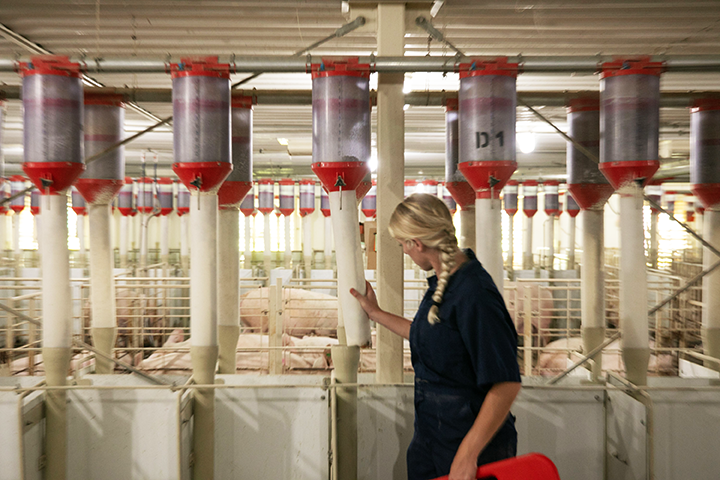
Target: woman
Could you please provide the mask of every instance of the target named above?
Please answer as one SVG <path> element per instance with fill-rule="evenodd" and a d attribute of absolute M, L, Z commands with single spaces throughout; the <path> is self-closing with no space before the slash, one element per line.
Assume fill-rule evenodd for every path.
<path fill-rule="evenodd" d="M 407 453 L 409 480 L 423 480 L 449 474 L 449 480 L 475 479 L 477 466 L 515 456 L 517 437 L 510 408 L 520 389 L 520 378 L 516 355 L 517 335 L 503 300 L 492 279 L 475 257 L 471 250 L 461 251 L 458 247 L 451 215 L 443 201 L 428 194 L 414 194 L 397 206 L 390 220 L 389 233 L 402 245 L 403 251 L 424 271 L 434 270 L 437 274 L 427 279 L 429 286 L 412 322 L 381 309 L 369 284 L 365 296 L 351 290 L 371 319 L 410 341 L 415 378 L 415 432 Z"/>

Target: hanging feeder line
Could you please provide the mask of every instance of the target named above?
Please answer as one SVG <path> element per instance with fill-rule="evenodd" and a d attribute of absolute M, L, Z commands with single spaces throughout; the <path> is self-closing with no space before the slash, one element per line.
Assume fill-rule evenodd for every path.
<path fill-rule="evenodd" d="M 526 103 L 522 98 L 518 97 L 517 101 L 525 107 L 541 120 L 550 126 L 565 139 L 570 142 L 589 159 L 599 165 L 600 159 L 581 144 L 561 130 L 550 120 Z M 720 257 L 720 251 L 706 241 L 696 232 L 686 224 L 664 209 L 656 202 L 651 198 L 643 193 L 643 197 L 651 206 L 659 211 L 668 215 L 670 219 L 678 224 L 693 237 L 717 256 Z M 687 290 L 694 284 L 719 267 L 720 267 L 720 260 L 713 265 L 700 273 L 691 279 L 684 285 L 649 310 L 647 315 L 651 315 Z M 458 53 L 458 55 L 465 56 L 463 52 L 459 50 L 453 45 L 423 17 L 421 16 L 416 18 L 416 24 L 437 40 L 443 42 Z"/>

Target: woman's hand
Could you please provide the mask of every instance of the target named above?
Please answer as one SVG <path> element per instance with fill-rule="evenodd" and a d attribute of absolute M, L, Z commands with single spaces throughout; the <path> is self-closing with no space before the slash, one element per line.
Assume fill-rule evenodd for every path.
<path fill-rule="evenodd" d="M 374 291 L 370 283 L 366 281 L 366 293 L 367 294 L 363 295 L 353 288 L 350 289 L 350 293 L 357 299 L 363 309 L 370 318 L 373 318 L 373 315 L 380 311 L 381 311 Z"/>
<path fill-rule="evenodd" d="M 475 480 L 477 472 L 477 457 L 468 456 L 458 452 L 453 461 L 450 472 L 448 476 L 448 480 Z"/>

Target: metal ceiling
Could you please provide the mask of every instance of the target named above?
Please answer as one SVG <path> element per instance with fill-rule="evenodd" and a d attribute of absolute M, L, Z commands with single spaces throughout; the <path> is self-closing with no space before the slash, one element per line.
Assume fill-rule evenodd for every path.
<path fill-rule="evenodd" d="M 87 57 L 149 57 L 177 59 L 186 55 L 288 55 L 328 35 L 354 16 L 342 13 L 340 0 L 260 1 L 56 0 L 1 0 L 0 23 L 13 32 L 53 53 Z M 717 55 L 720 50 L 720 1 L 539 0 L 532 2 L 514 1 L 446 0 L 431 23 L 466 55 L 613 55 L 618 54 Z M 256 175 L 310 176 L 311 115 L 310 106 L 258 105 L 255 110 L 254 140 Z M 444 113 L 442 107 L 411 106 L 406 112 L 406 176 L 444 176 Z M 565 141 L 531 118 L 528 111 L 518 108 L 518 128 L 537 132 L 537 149 L 531 154 L 518 153 L 519 175 L 546 176 L 564 174 Z M 687 108 L 664 108 L 661 115 L 661 141 L 665 168 L 687 164 L 689 117 Z M 598 90 L 596 75 L 525 74 L 518 78 L 518 91 Z M 151 149 L 159 154 L 162 174 L 168 174 L 172 156 L 172 133 L 165 127 L 126 146 L 129 173 L 137 175 L 142 152 Z M 315 48 L 312 55 L 369 55 L 376 52 L 376 39 L 369 26 Z M 5 160 L 10 164 L 22 162 L 22 122 L 20 101 L 9 100 L 3 134 Z M 667 73 L 662 78 L 663 91 L 720 90 L 720 73 Z M 169 74 L 93 74 L 94 80 L 115 87 L 170 88 Z M 311 89 L 309 74 L 265 74 L 242 86 L 248 89 Z M 457 74 L 406 74 L 406 85 L 414 91 L 457 91 Z M 447 46 L 428 39 L 427 33 L 415 27 L 406 33 L 406 55 L 453 55 Z M 0 33 L 0 58 L 14 58 L 32 53 L 16 37 Z M 153 123 L 140 113 L 127 111 L 126 130 L 129 136 Z M 143 102 L 139 105 L 160 118 L 171 115 L 171 104 Z M 539 110 L 565 128 L 564 108 L 547 106 Z M 14 73 L 0 73 L 0 83 L 18 86 L 21 79 Z M 429 11 L 432 2 L 418 2 L 408 8 Z M 278 143 L 277 138 L 289 139 L 287 148 Z M 248 75 L 234 75 L 233 83 Z M 19 170 L 11 164 L 8 173 Z M 351 0 L 350 7 L 362 6 Z"/>

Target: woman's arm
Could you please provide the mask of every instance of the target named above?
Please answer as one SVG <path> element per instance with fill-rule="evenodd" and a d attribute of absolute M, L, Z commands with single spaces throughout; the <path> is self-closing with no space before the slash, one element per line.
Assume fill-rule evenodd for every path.
<path fill-rule="evenodd" d="M 479 413 L 473 425 L 463 440 L 454 458 L 448 480 L 467 480 L 476 478 L 477 466 L 477 458 L 503 424 L 517 395 L 521 388 L 521 384 L 516 382 L 501 382 L 493 385 L 487 394 L 482 405 Z"/>
<path fill-rule="evenodd" d="M 370 319 L 384 326 L 394 333 L 408 340 L 409 337 L 411 322 L 403 317 L 384 311 L 379 307 L 375 293 L 369 282 L 366 281 L 366 295 L 361 295 L 356 289 L 350 289 L 350 293 L 357 299 L 363 309 L 368 315 Z"/>

